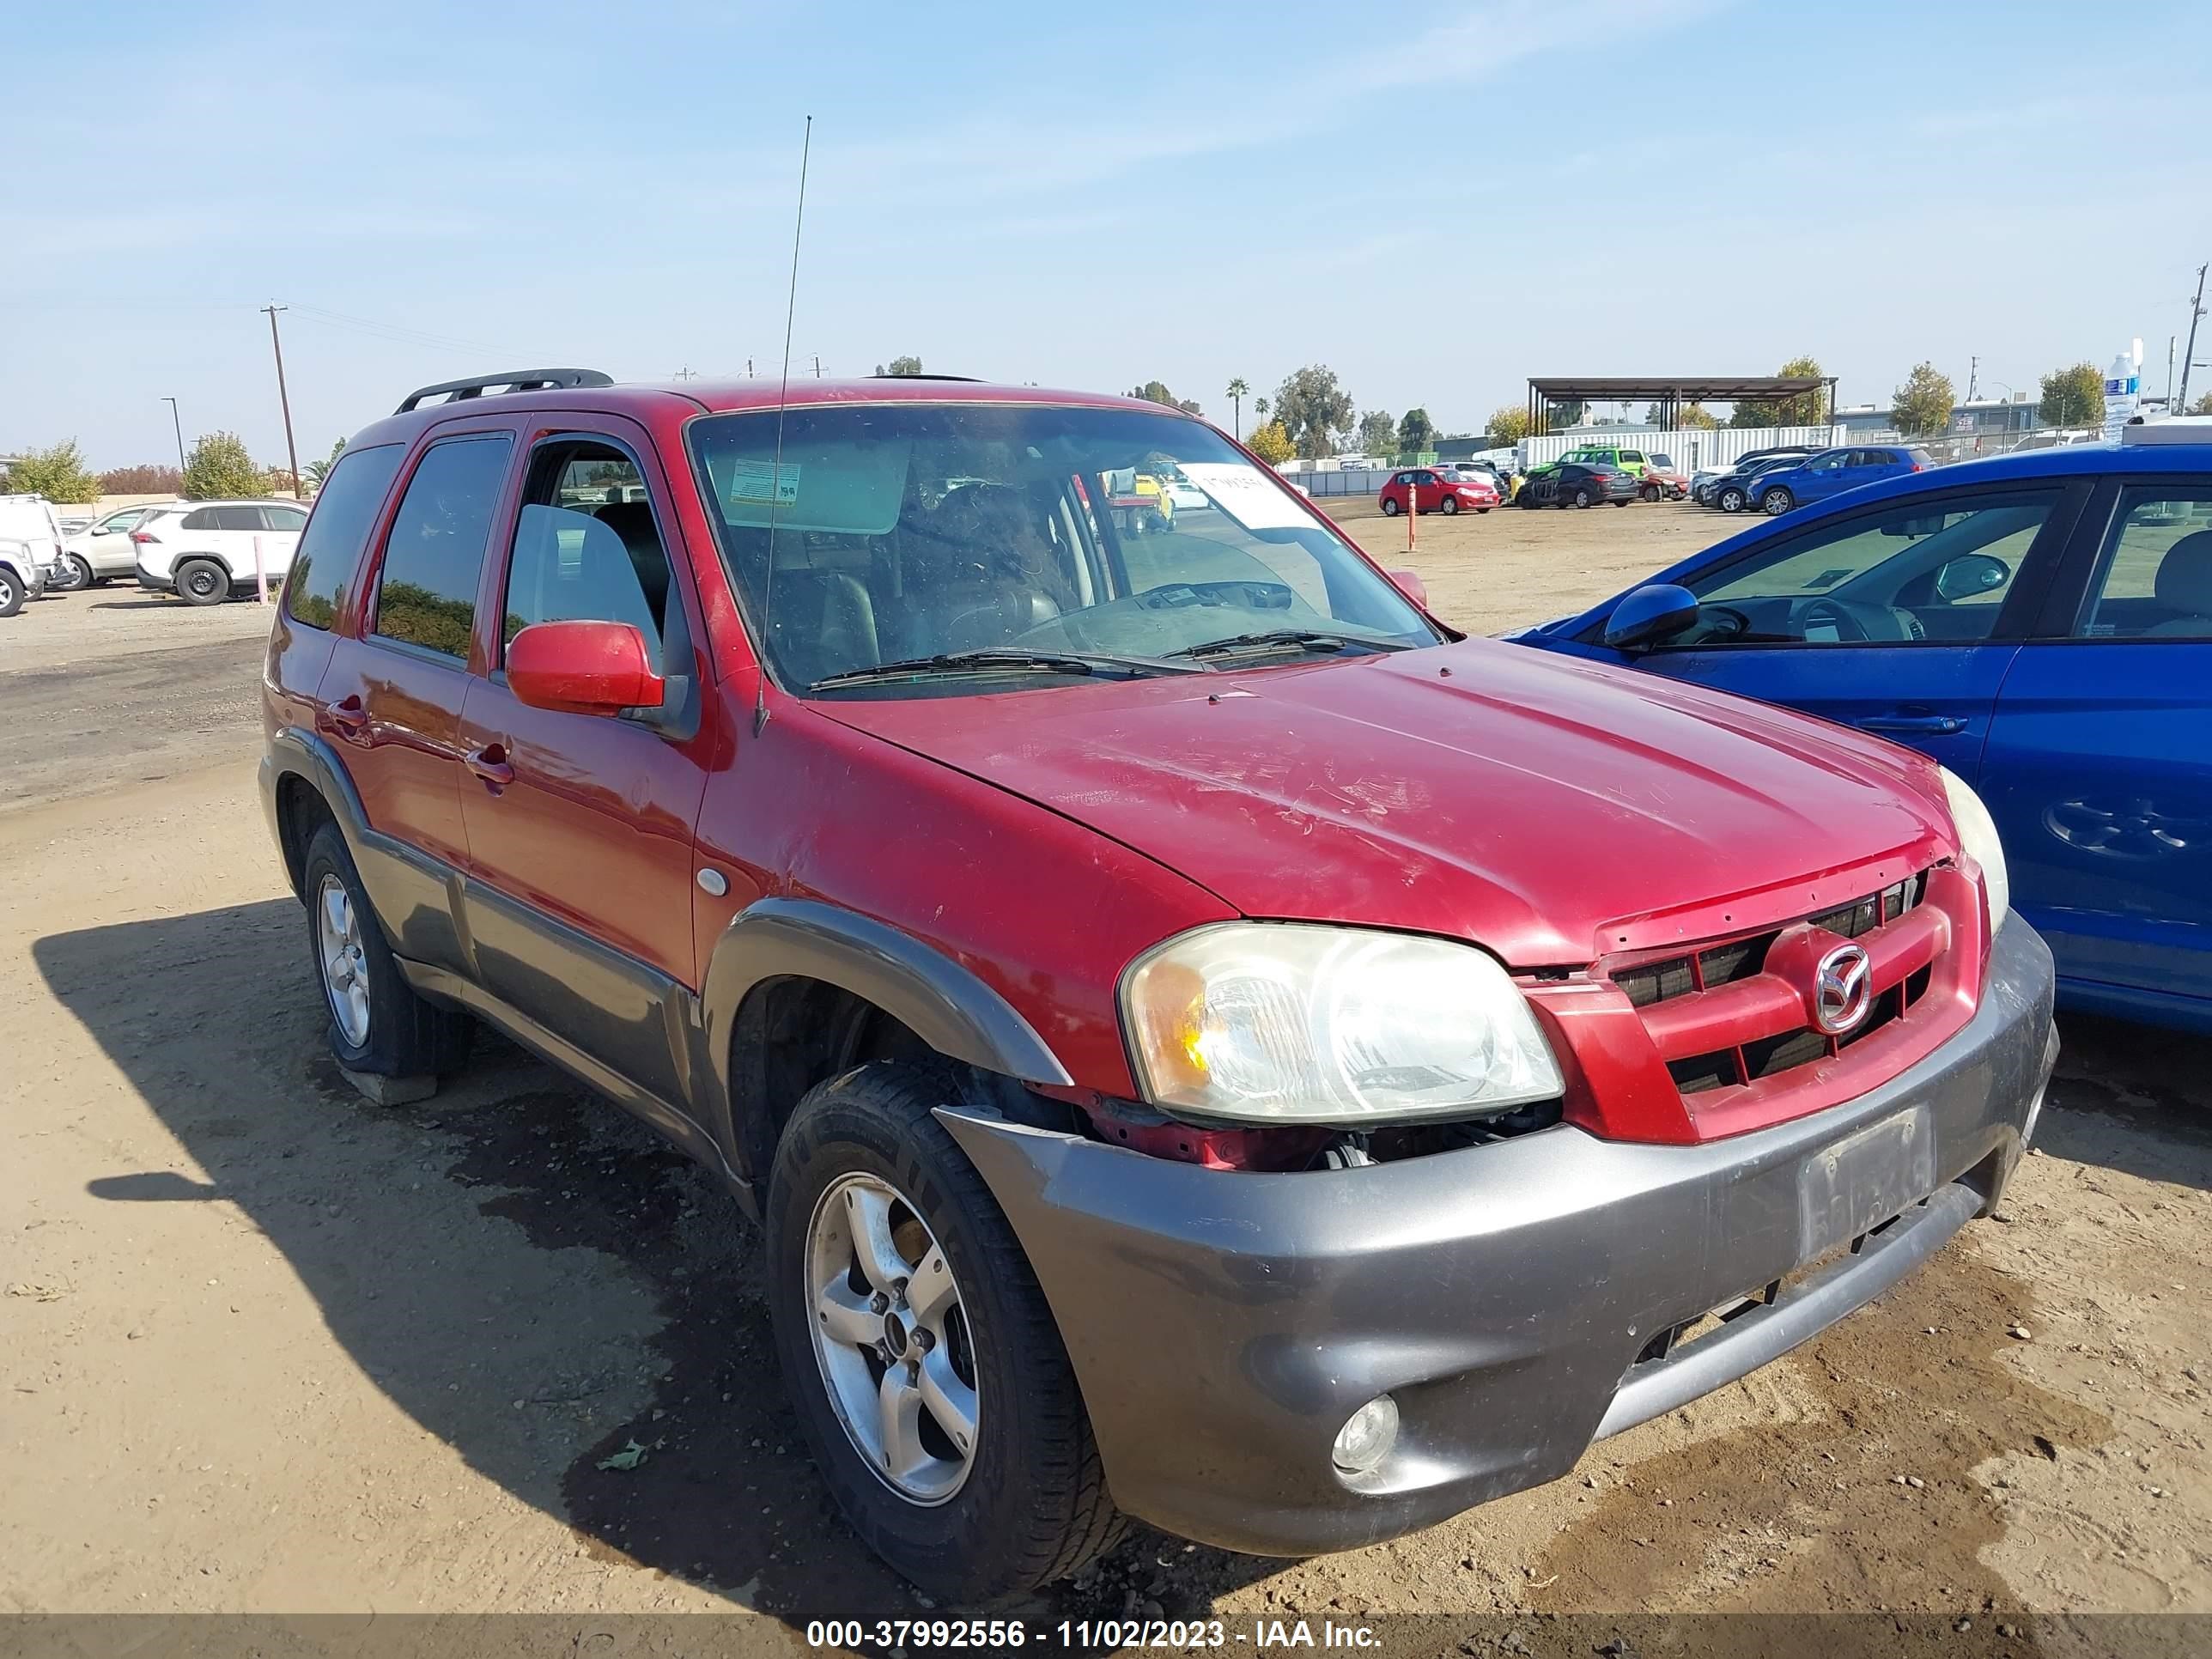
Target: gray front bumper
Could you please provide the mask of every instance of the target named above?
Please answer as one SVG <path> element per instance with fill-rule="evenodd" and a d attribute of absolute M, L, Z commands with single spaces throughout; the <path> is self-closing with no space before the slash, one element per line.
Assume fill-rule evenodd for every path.
<path fill-rule="evenodd" d="M 1185 1537 L 1261 1554 L 1299 1554 L 1370 1544 L 1568 1472 L 1589 1444 L 1746 1374 L 1883 1291 L 1994 1201 L 2014 1166 L 2055 1054 L 2051 953 L 2017 917 L 1994 942 L 1984 1000 L 1967 1028 L 1923 1062 L 1856 1100 L 1778 1127 L 1692 1147 L 1607 1142 L 1566 1126 L 1478 1148 L 1356 1170 L 1274 1175 L 1214 1171 L 952 1108 L 939 1114 L 986 1179 L 1027 1252 L 1076 1368 L 1115 1499 L 1131 1513 Z M 1340 1475 L 1330 1449 L 1346 1416 L 1385 1390 L 1395 1397 L 1403 1423 L 1395 1451 L 1369 1475 Z M 1771 1303 L 1655 1358 L 1653 1338 L 1821 1259 Z"/>

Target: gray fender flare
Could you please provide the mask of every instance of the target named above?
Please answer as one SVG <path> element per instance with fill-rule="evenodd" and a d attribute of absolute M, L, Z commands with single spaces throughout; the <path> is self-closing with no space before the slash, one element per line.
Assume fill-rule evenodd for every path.
<path fill-rule="evenodd" d="M 1066 1087 L 1073 1079 L 1051 1048 L 1022 1015 L 973 972 L 930 945 L 896 927 L 820 900 L 769 896 L 747 906 L 726 927 L 713 951 L 700 997 L 709 1061 L 735 1118 L 742 1109 L 741 1091 L 732 1074 L 733 1041 L 740 1012 L 755 989 L 776 979 L 801 976 L 835 985 L 880 1007 L 946 1057 L 1024 1082 Z"/>

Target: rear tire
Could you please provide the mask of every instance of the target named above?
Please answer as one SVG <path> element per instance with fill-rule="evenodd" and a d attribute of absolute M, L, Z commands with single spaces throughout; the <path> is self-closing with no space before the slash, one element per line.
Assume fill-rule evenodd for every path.
<path fill-rule="evenodd" d="M 1794 496 L 1787 487 L 1778 486 L 1764 493 L 1759 499 L 1760 508 L 1767 516 L 1780 516 L 1793 509 L 1795 504 Z"/>
<path fill-rule="evenodd" d="M 204 559 L 190 559 L 179 565 L 174 573 L 175 589 L 178 595 L 194 605 L 208 605 L 223 603 L 230 597 L 232 582 L 228 570 L 218 562 Z"/>
<path fill-rule="evenodd" d="M 1592 503 L 1590 495 L 1586 488 L 1577 488 L 1573 497 L 1573 505 L 1577 509 L 1587 509 Z"/>
<path fill-rule="evenodd" d="M 474 1022 L 465 1012 L 438 1007 L 421 998 L 404 981 L 366 894 L 342 833 L 335 823 L 325 821 L 309 837 L 302 869 L 311 956 L 331 1018 L 329 1038 L 333 1055 L 347 1070 L 378 1076 L 443 1075 L 465 1064 L 473 1039 Z M 344 1023 L 351 1017 L 341 1007 L 348 989 L 356 983 L 365 988 L 365 1026 L 349 1035 Z M 337 952 L 345 956 L 343 974 L 334 978 L 329 960 Z"/>
<path fill-rule="evenodd" d="M 798 1104 L 780 1139 L 764 1218 L 775 1336 L 787 1386 L 825 1482 L 856 1533 L 896 1571 L 938 1601 L 970 1606 L 1065 1577 L 1113 1544 L 1124 1525 L 1109 1495 L 1083 1401 L 1058 1331 L 1024 1252 L 981 1178 L 933 1111 L 960 1096 L 953 1071 L 945 1065 L 876 1062 L 817 1085 Z M 945 1351 L 958 1381 L 969 1383 L 974 1444 L 956 1479 L 945 1472 L 960 1451 L 927 1401 L 910 1434 L 931 1462 L 914 1466 L 949 1493 L 924 1501 L 901 1489 L 859 1442 L 874 1425 L 848 1429 L 848 1395 L 864 1410 L 873 1388 L 909 1364 L 895 1355 L 935 1352 L 910 1334 L 878 1349 L 830 1334 L 828 1291 L 858 1311 L 884 1299 L 885 1323 L 918 1320 L 904 1287 L 948 1272 L 959 1323 L 944 1315 Z M 857 1193 L 889 1223 L 882 1237 L 913 1274 L 895 1276 L 896 1300 L 851 1282 L 875 1283 L 860 1249 L 846 1277 L 823 1276 L 823 1258 L 842 1259 L 850 1232 L 837 1206 Z"/>
<path fill-rule="evenodd" d="M 1382 503 L 1382 510 L 1386 517 L 1395 517 L 1399 515 L 1401 509 L 1395 498 L 1385 498 Z"/>

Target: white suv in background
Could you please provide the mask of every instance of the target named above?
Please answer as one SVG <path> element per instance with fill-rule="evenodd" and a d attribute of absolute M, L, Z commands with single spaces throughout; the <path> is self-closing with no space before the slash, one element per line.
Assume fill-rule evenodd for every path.
<path fill-rule="evenodd" d="M 38 598 L 48 584 L 62 550 L 63 535 L 52 506 L 41 495 L 28 494 L 0 494 L 0 617 L 14 616 L 27 600 Z"/>
<path fill-rule="evenodd" d="M 128 532 L 134 550 L 136 574 L 142 587 L 175 593 L 196 605 L 215 604 L 255 586 L 258 568 L 273 586 L 289 568 L 307 519 L 307 506 L 290 501 L 240 500 L 178 502 L 153 508 Z"/>
<path fill-rule="evenodd" d="M 112 578 L 133 574 L 137 555 L 128 532 L 149 514 L 173 502 L 137 503 L 112 511 L 67 534 L 51 586 L 54 592 L 77 592 Z"/>

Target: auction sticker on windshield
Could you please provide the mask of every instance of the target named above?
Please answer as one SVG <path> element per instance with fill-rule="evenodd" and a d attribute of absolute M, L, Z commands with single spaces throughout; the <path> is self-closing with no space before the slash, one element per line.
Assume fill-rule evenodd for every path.
<path fill-rule="evenodd" d="M 1239 463 L 1206 463 L 1178 461 L 1179 471 L 1222 510 L 1247 529 L 1311 528 L 1314 520 L 1297 504 L 1296 499 L 1249 465 Z"/>

